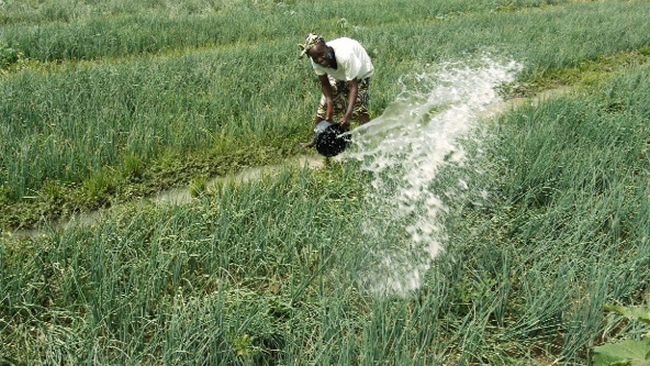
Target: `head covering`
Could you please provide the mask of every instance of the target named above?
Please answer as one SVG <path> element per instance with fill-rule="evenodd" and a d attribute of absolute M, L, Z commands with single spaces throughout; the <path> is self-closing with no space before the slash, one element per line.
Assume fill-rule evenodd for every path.
<path fill-rule="evenodd" d="M 304 43 L 305 44 L 299 44 L 300 49 L 301 47 L 301 52 L 299 57 L 301 58 L 312 48 L 318 44 L 325 44 L 324 38 L 321 36 L 313 33 L 309 33 L 306 37 Z"/>

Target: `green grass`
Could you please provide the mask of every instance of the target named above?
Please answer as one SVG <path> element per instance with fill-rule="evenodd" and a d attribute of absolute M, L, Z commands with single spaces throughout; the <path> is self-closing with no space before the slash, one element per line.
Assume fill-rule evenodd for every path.
<path fill-rule="evenodd" d="M 5 143 L 0 148 L 3 169 L 0 173 L 5 199 L 35 213 L 41 211 L 32 204 L 44 186 L 84 186 L 100 168 L 126 172 L 132 155 L 138 157 L 145 169 L 166 156 L 178 156 L 179 161 L 188 161 L 194 153 L 213 149 L 215 155 L 252 144 L 252 156 L 270 155 L 270 161 L 278 161 L 281 155 L 293 152 L 298 141 L 307 138 L 309 122 L 318 89 L 305 63 L 296 59 L 296 45 L 307 29 L 317 28 L 330 38 L 340 34 L 356 37 L 367 45 L 379 71 L 373 81 L 372 111 L 377 116 L 399 92 L 396 80 L 413 68 L 474 53 L 489 52 L 524 61 L 521 79 L 528 91 L 554 77 L 569 79 L 556 72 L 622 52 L 648 47 L 648 9 L 644 2 L 619 3 L 491 2 L 470 1 L 452 4 L 434 3 L 424 7 L 414 2 L 358 3 L 322 5 L 322 16 L 317 18 L 305 3 L 242 2 L 241 6 L 211 6 L 212 11 L 168 12 L 175 4 L 113 2 L 99 6 L 77 4 L 79 15 L 68 20 L 47 19 L 61 3 L 4 4 L 9 10 L 3 31 L 4 42 L 20 51 L 26 61 L 2 77 L 0 112 L 4 117 L 0 136 Z M 120 180 L 112 194 L 102 194 L 94 204 L 68 200 L 71 211 L 90 209 L 120 199 L 119 192 L 165 187 L 134 187 Z M 4 225 L 33 225 L 42 214 L 2 219 Z M 261 162 L 244 159 L 234 165 L 245 166 Z M 102 43 L 112 39 L 122 39 L 113 46 Z M 160 44 L 152 38 L 169 37 Z M 97 44 L 83 34 L 102 40 Z M 359 8 L 353 12 L 343 12 L 348 7 Z M 103 35 L 112 28 L 116 36 Z M 43 42 L 58 45 L 58 51 Z"/>
<path fill-rule="evenodd" d="M 575 98 L 565 97 L 553 99 L 534 107 L 522 108 L 503 117 L 498 124 L 498 138 L 493 150 L 499 161 L 494 170 L 501 204 L 489 210 L 486 216 L 477 216 L 477 223 L 484 222 L 488 240 L 478 240 L 489 246 L 506 244 L 499 252 L 506 250 L 515 266 L 519 284 L 530 275 L 539 281 L 536 291 L 542 291 L 540 299 L 553 299 L 548 305 L 564 304 L 555 315 L 548 310 L 533 311 L 535 316 L 548 316 L 548 321 L 563 324 L 575 323 L 574 327 L 563 325 L 563 354 L 586 352 L 585 346 L 589 346 L 610 335 L 598 333 L 603 321 L 602 305 L 609 302 L 636 303 L 642 300 L 647 289 L 642 279 L 648 276 L 647 263 L 648 239 L 646 187 L 647 173 L 648 110 L 643 99 L 649 85 L 648 67 L 644 66 L 619 75 L 594 96 Z"/>
<path fill-rule="evenodd" d="M 27 225 L 118 202 L 123 203 L 89 226 L 50 227 L 34 237 L 0 236 L 0 364 L 52 364 L 377 365 L 488 364 L 492 365 L 589 364 L 594 345 L 640 335 L 633 325 L 605 316 L 603 304 L 636 305 L 647 301 L 649 270 L 648 142 L 650 138 L 650 71 L 647 65 L 648 2 L 461 1 L 457 2 L 378 1 L 284 2 L 271 1 L 101 2 L 1 1 L 2 44 L 20 51 L 24 58 L 3 69 L 0 78 L 0 220 L 5 226 Z M 509 96 L 530 96 L 551 86 L 579 84 L 579 91 L 519 106 L 486 125 L 489 132 L 482 145 L 467 147 L 484 151 L 464 166 L 443 168 L 433 188 L 464 179 L 470 188 L 462 198 L 446 197 L 444 250 L 426 273 L 422 287 L 407 296 L 377 296 L 363 286 L 368 266 L 378 259 L 367 248 L 407 245 L 406 238 L 364 194 L 373 178 L 355 162 L 331 163 L 321 170 L 287 169 L 272 177 L 206 190 L 206 177 L 233 173 L 246 166 L 279 162 L 297 152 L 296 142 L 308 137 L 319 86 L 306 63 L 297 59 L 296 44 L 312 28 L 328 36 L 351 35 L 367 44 L 378 70 L 372 85 L 372 113 L 377 117 L 400 92 L 399 78 L 426 69 L 424 65 L 486 53 L 520 61 L 524 68 L 517 82 L 502 89 Z M 131 201 L 162 189 L 189 185 L 194 197 L 191 203 L 167 206 Z M 369 238 L 362 229 L 368 218 L 387 232 L 386 238 Z"/>
<path fill-rule="evenodd" d="M 335 165 L 320 171 L 299 170 L 245 184 L 226 186 L 219 192 L 188 205 L 165 207 L 134 207 L 115 212 L 93 227 L 53 231 L 33 240 L 3 239 L 0 259 L 2 294 L 2 331 L 6 346 L 5 360 L 19 364 L 36 359 L 45 364 L 90 360 L 124 364 L 149 363 L 276 364 L 434 364 L 438 363 L 489 364 L 583 364 L 590 356 L 590 348 L 603 340 L 614 339 L 627 328 L 604 317 L 603 303 L 640 303 L 650 281 L 646 157 L 649 116 L 645 99 L 650 84 L 647 65 L 619 74 L 598 93 L 577 98 L 561 97 L 506 113 L 495 126 L 497 132 L 484 159 L 472 163 L 492 166 L 486 174 L 471 176 L 469 197 L 486 188 L 496 194 L 485 206 L 471 206 L 465 201 L 448 200 L 451 209 L 447 224 L 452 234 L 443 254 L 427 274 L 424 287 L 406 298 L 374 297 L 357 287 L 366 244 L 360 233 L 360 218 L 374 214 L 363 200 L 364 184 L 370 177 L 359 172 L 355 164 Z"/>
<path fill-rule="evenodd" d="M 465 14 L 510 11 L 566 3 L 566 1 L 531 0 L 525 1 L 485 1 L 469 0 L 450 2 L 421 3 L 409 1 L 335 1 L 325 4 L 294 1 L 186 1 L 181 3 L 169 1 L 133 1 L 117 0 L 91 4 L 74 1 L 51 0 L 47 1 L 9 1 L 4 6 L 7 10 L 0 18 L 0 24 L 4 25 L 5 37 L 14 45 L 20 45 L 28 57 L 40 60 L 69 59 L 88 59 L 108 56 L 119 57 L 146 52 L 158 52 L 166 49 L 218 44 L 267 41 L 271 39 L 295 37 L 295 32 L 304 33 L 304 27 L 333 30 L 337 28 L 383 25 L 410 19 L 416 21 L 434 21 Z"/>

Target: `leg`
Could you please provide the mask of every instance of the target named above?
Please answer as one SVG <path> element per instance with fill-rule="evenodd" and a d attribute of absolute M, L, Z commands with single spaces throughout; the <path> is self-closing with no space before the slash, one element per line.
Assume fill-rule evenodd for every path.
<path fill-rule="evenodd" d="M 313 148 L 315 146 L 316 142 L 316 138 L 314 135 L 314 138 L 309 142 L 302 143 L 299 145 L 303 148 Z"/>
<path fill-rule="evenodd" d="M 340 104 L 341 94 L 339 92 L 340 88 L 339 88 L 337 83 L 334 79 L 330 78 L 330 83 L 332 87 L 334 102 L 334 115 L 340 112 L 341 108 Z M 325 98 L 322 94 L 314 123 L 314 127 L 315 126 L 322 121 L 325 120 L 324 117 L 326 113 Z M 304 148 L 311 148 L 315 146 L 316 142 L 316 137 L 315 133 L 313 138 L 310 142 L 302 143 L 299 145 Z"/>
<path fill-rule="evenodd" d="M 367 114 L 369 113 L 361 113 L 358 118 L 359 120 L 359 124 L 362 125 L 370 121 L 370 116 Z"/>
<path fill-rule="evenodd" d="M 314 133 L 314 136 L 312 140 L 308 142 L 302 143 L 299 145 L 303 148 L 312 148 L 315 146 L 316 142 L 316 136 Z M 315 120 L 314 125 L 315 126 L 320 122 L 323 120 L 323 119 L 318 116 L 317 116 Z"/>
<path fill-rule="evenodd" d="M 370 121 L 369 111 L 368 107 L 369 91 L 369 80 L 368 78 L 360 80 L 358 84 L 359 86 L 357 98 L 355 102 L 354 110 L 353 114 L 357 119 L 360 125 L 362 125 Z"/>

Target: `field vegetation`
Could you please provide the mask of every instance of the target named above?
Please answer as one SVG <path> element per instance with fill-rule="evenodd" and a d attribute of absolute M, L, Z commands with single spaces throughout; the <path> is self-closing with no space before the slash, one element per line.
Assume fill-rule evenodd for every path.
<path fill-rule="evenodd" d="M 589 365 L 595 345 L 642 337 L 644 328 L 607 313 L 603 305 L 646 305 L 650 275 L 650 209 L 648 175 L 650 128 L 650 5 L 648 1 L 439 0 L 336 0 L 332 1 L 220 0 L 153 1 L 0 0 L 0 249 L 0 364 L 394 365 Z M 275 175 L 205 190 L 209 177 L 231 175 L 246 167 L 282 162 L 300 153 L 298 142 L 310 138 L 312 115 L 319 96 L 318 83 L 306 60 L 299 60 L 297 44 L 313 29 L 329 39 L 349 35 L 367 46 L 377 70 L 371 85 L 371 114 L 377 118 L 401 92 L 400 78 L 445 61 L 463 60 L 483 53 L 522 64 L 516 82 L 499 86 L 504 98 L 532 97 L 545 90 L 564 86 L 569 92 L 516 107 L 485 123 L 489 132 L 462 173 L 472 198 L 491 192 L 482 205 L 449 199 L 445 222 L 447 241 L 418 289 L 404 296 L 377 295 L 362 287 L 367 262 L 363 219 L 382 216 L 363 198 L 372 176 L 353 161 L 329 162 L 321 170 L 288 168 Z M 195 197 L 191 203 L 164 206 L 141 199 L 164 189 L 191 186 Z M 76 213 L 114 206 L 95 224 L 61 228 L 50 224 Z M 452 167 L 441 170 L 439 184 L 455 180 L 460 172 Z M 39 228 L 39 235 L 21 236 L 15 229 Z M 396 236 L 394 246 L 408 239 Z"/>

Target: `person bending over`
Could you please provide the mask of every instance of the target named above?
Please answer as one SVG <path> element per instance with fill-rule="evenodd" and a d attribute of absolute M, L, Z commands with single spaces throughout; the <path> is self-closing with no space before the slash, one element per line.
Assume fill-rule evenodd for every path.
<path fill-rule="evenodd" d="M 323 36 L 311 33 L 306 38 L 303 44 L 299 45 L 302 49 L 300 56 L 308 55 L 314 70 L 320 81 L 322 94 L 315 121 L 317 125 L 321 120 L 333 121 L 334 116 L 343 113 L 337 122 L 343 131 L 349 131 L 350 118 L 356 118 L 360 124 L 365 124 L 370 120 L 368 110 L 368 95 L 370 79 L 374 71 L 372 62 L 365 49 L 358 41 L 345 37 L 338 38 L 325 43 Z M 315 138 L 311 142 L 300 144 L 304 147 L 309 148 L 315 146 Z"/>

